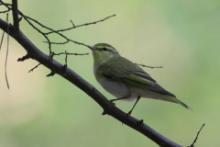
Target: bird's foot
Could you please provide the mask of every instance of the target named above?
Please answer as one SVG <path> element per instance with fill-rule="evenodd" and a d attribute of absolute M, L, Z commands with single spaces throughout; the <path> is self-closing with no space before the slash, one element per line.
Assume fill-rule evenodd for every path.
<path fill-rule="evenodd" d="M 128 98 L 128 96 L 125 96 L 121 97 L 109 100 L 112 102 L 120 100 L 123 100 Z"/>
<path fill-rule="evenodd" d="M 127 114 L 127 116 L 131 116 L 132 110 L 130 110 Z"/>
<path fill-rule="evenodd" d="M 142 125 L 144 122 L 142 118 L 141 120 L 139 120 L 137 124 L 140 125 Z"/>
<path fill-rule="evenodd" d="M 112 100 L 108 100 L 113 103 L 113 102 L 117 100 L 118 99 L 110 99 Z"/>
<path fill-rule="evenodd" d="M 115 99 L 112 99 L 108 101 L 111 102 L 115 107 L 115 102 L 114 104 Z"/>

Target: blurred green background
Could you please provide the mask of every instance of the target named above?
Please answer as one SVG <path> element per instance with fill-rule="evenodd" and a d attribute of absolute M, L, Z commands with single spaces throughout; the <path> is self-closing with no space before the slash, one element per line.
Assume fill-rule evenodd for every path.
<path fill-rule="evenodd" d="M 77 24 L 96 20 L 114 13 L 118 16 L 99 24 L 71 31 L 66 34 L 72 38 L 92 45 L 99 42 L 107 42 L 116 47 L 123 56 L 135 62 L 150 65 L 163 66 L 163 69 L 146 69 L 157 81 L 192 107 L 193 111 L 188 111 L 174 104 L 146 99 L 142 99 L 132 114 L 139 118 L 143 118 L 145 122 L 169 138 L 183 145 L 190 145 L 202 123 L 207 123 L 196 145 L 198 147 L 220 147 L 219 137 L 220 123 L 219 110 L 220 98 L 220 64 L 219 60 L 220 50 L 220 0 L 214 0 L 165 0 L 70 0 L 39 0 L 35 1 L 23 0 L 18 2 L 20 8 L 26 14 L 35 18 L 47 25 L 57 29 L 70 26 L 69 20 L 72 19 Z M 80 147 L 111 147 L 116 146 L 124 147 L 143 146 L 154 147 L 158 146 L 147 138 L 110 117 L 101 115 L 102 109 L 89 97 L 77 88 L 57 75 L 52 78 L 45 77 L 49 70 L 41 66 L 32 73 L 26 72 L 37 63 L 31 60 L 19 64 L 15 60 L 25 54 L 21 46 L 11 39 L 8 71 L 11 89 L 7 90 L 4 79 L 3 66 L 5 55 L 5 44 L 0 53 L 0 147 L 71 147 L 75 146 Z M 104 93 L 109 98 L 113 98 L 110 94 L 103 90 L 94 78 L 92 66 L 92 56 L 74 56 L 69 59 L 69 66 Z M 22 23 L 22 29 L 30 38 L 36 44 L 46 52 L 48 47 L 43 42 L 43 38 L 26 24 Z M 68 50 L 72 52 L 90 52 L 86 48 L 72 44 L 55 47 L 54 50 L 59 51 Z M 134 103 L 124 102 L 118 102 L 117 105 L 127 112 Z M 64 57 L 56 58 L 63 63 Z"/>

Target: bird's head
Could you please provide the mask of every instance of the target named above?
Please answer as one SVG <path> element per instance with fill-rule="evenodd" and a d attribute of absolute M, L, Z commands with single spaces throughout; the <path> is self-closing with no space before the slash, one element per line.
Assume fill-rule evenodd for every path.
<path fill-rule="evenodd" d="M 99 43 L 95 44 L 92 48 L 92 51 L 95 62 L 96 63 L 102 63 L 113 57 L 118 56 L 119 54 L 116 49 L 112 46 L 106 43 Z"/>

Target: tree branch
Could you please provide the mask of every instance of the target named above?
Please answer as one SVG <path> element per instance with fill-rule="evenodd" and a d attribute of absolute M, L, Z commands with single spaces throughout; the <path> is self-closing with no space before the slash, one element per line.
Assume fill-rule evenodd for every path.
<path fill-rule="evenodd" d="M 143 122 L 144 121 L 139 120 L 132 116 L 128 116 L 127 113 L 124 112 L 113 104 L 114 103 L 109 102 L 107 98 L 94 87 L 75 72 L 69 68 L 67 66 L 66 70 L 63 70 L 63 65 L 55 60 L 51 60 L 51 57 L 47 55 L 44 53 L 31 42 L 20 30 L 16 31 L 15 30 L 13 26 L 0 19 L 0 28 L 6 32 L 16 40 L 18 43 L 22 45 L 25 50 L 26 50 L 29 57 L 37 61 L 48 68 L 52 71 L 58 74 L 70 82 L 75 85 L 87 94 L 103 108 L 105 114 L 107 114 L 111 116 L 125 124 L 141 133 L 152 140 L 153 141 L 160 146 L 165 147 L 182 147 L 182 145 L 180 145 L 170 140 L 164 136 L 163 136 Z M 9 31 L 7 32 L 7 28 L 9 28 Z"/>

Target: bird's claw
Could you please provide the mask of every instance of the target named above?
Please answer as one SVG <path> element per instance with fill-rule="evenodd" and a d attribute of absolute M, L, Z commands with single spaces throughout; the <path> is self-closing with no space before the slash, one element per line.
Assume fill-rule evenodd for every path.
<path fill-rule="evenodd" d="M 114 105 L 115 105 L 114 100 L 115 102 L 115 99 L 112 99 L 108 101 L 110 102 Z"/>
<path fill-rule="evenodd" d="M 127 114 L 127 116 L 131 116 L 132 111 L 130 110 Z"/>
<path fill-rule="evenodd" d="M 108 100 L 113 103 L 113 102 L 117 100 L 118 99 L 110 99 L 112 100 Z"/>
<path fill-rule="evenodd" d="M 144 119 L 142 119 L 138 121 L 138 125 L 142 125 L 144 121 L 142 120 Z"/>

